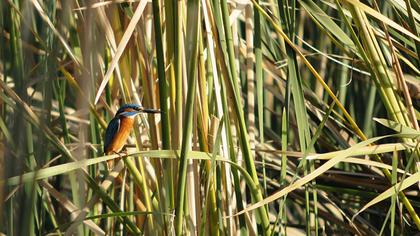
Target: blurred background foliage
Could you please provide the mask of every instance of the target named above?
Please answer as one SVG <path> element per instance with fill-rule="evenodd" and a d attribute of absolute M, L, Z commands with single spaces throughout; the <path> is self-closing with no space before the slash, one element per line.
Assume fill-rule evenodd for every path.
<path fill-rule="evenodd" d="M 238 235 L 412 235 L 420 230 L 419 166 L 420 48 L 420 9 L 418 0 L 316 0 L 219 0 L 133 0 L 96 1 L 90 0 L 1 0 L 0 8 L 0 235 Z M 126 148 L 126 154 L 104 156 L 102 150 L 104 129 L 121 104 L 136 103 L 148 108 L 161 109 L 162 115 L 140 116 Z M 106 160 L 116 158 L 126 155 L 111 171 L 106 168 Z"/>

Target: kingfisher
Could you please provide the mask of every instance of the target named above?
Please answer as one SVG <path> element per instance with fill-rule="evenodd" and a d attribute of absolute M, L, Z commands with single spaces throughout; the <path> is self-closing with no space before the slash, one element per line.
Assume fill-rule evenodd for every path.
<path fill-rule="evenodd" d="M 128 138 L 133 127 L 135 115 L 136 116 L 141 113 L 160 113 L 160 110 L 150 109 L 144 108 L 139 105 L 135 104 L 125 104 L 119 108 L 113 119 L 109 123 L 105 132 L 104 151 L 105 155 L 114 154 L 118 154 L 123 148 Z M 112 164 L 112 161 L 108 161 L 108 168 L 111 168 Z"/>

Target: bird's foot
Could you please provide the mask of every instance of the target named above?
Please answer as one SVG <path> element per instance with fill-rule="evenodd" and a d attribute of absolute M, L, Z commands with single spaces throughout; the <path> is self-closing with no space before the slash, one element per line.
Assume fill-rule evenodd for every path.
<path fill-rule="evenodd" d="M 107 162 L 108 171 L 111 171 L 112 170 L 114 166 L 114 162 L 119 162 L 117 161 L 121 158 L 121 154 L 118 152 L 113 151 L 112 154 L 115 154 L 119 156 L 119 157 L 109 160 Z"/>
<path fill-rule="evenodd" d="M 128 151 L 127 150 L 123 150 L 123 151 L 119 153 L 124 155 L 120 156 L 122 157 L 127 157 L 128 155 Z"/>

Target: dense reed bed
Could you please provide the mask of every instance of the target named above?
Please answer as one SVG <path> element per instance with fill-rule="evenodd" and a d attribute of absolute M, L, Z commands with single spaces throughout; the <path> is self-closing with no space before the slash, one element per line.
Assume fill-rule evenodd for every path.
<path fill-rule="evenodd" d="M 412 235 L 420 231 L 419 165 L 420 49 L 420 9 L 418 0 L 361 1 L 357 0 L 264 0 L 186 0 L 45 1 L 37 0 L 1 0 L 0 8 L 0 235 L 295 235 Z M 137 115 L 134 129 L 123 154 L 103 155 L 104 131 L 121 104 L 133 103 L 162 111 L 159 115 Z M 118 160 L 111 170 L 106 167 L 106 160 Z"/>

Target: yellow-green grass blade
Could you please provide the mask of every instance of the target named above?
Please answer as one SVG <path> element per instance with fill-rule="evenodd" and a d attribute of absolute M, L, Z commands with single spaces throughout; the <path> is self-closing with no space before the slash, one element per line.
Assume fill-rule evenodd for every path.
<path fill-rule="evenodd" d="M 361 213 L 370 207 L 390 197 L 394 196 L 400 192 L 413 185 L 420 181 L 420 172 L 418 172 L 397 183 L 393 186 L 387 190 L 383 192 L 378 196 L 373 199 L 361 208 L 353 217 L 353 218 Z"/>
<path fill-rule="evenodd" d="M 98 89 L 97 93 L 95 97 L 94 104 L 98 102 L 100 97 L 114 70 L 127 45 L 128 42 L 134 31 L 135 27 L 140 19 L 141 16 L 146 6 L 147 1 L 146 0 L 142 0 L 136 9 L 132 19 L 131 20 L 119 44 L 116 52 L 114 57 L 112 59 L 107 72 L 106 73 Z"/>
<path fill-rule="evenodd" d="M 288 186 L 268 197 L 263 200 L 249 206 L 245 209 L 233 215 L 236 216 L 258 208 L 276 200 L 285 195 L 293 191 L 314 179 L 324 173 L 331 168 L 345 159 L 352 155 L 360 148 L 362 148 L 389 136 L 378 137 L 369 139 L 361 142 L 345 150 L 341 151 L 338 155 L 334 155 L 330 160 L 323 164 L 312 172 L 305 176 Z M 412 137 L 412 135 L 406 135 Z M 232 217 L 231 215 L 227 217 Z"/>
<path fill-rule="evenodd" d="M 187 167 L 189 155 L 188 152 L 191 147 L 191 141 L 193 122 L 193 116 L 198 76 L 196 74 L 198 57 L 199 39 L 201 36 L 199 20 L 197 19 L 201 19 L 200 2 L 197 0 L 195 1 L 188 1 L 188 7 L 187 20 L 193 23 L 187 29 L 187 42 L 190 46 L 186 56 L 189 60 L 187 69 L 188 87 L 185 113 L 185 119 L 183 123 L 182 142 L 179 166 L 179 170 L 175 210 L 175 232 L 178 236 L 183 234 L 183 225 L 185 200 L 186 188 Z M 182 76 L 176 79 L 181 80 Z"/>
<path fill-rule="evenodd" d="M 358 54 L 357 49 L 354 43 L 348 35 L 331 19 L 329 15 L 325 12 L 317 5 L 312 1 L 302 0 L 298 1 L 300 2 L 306 11 L 310 14 L 311 18 L 317 21 L 321 24 L 322 27 L 319 27 L 323 30 L 327 30 L 331 35 L 332 36 L 337 38 L 340 43 L 344 46 L 343 48 L 349 47 L 352 52 Z"/>
<path fill-rule="evenodd" d="M 393 130 L 398 133 L 410 134 L 414 136 L 420 136 L 420 131 L 418 131 L 410 127 L 408 127 L 402 124 L 391 120 L 379 118 L 373 118 L 373 120 Z"/>

